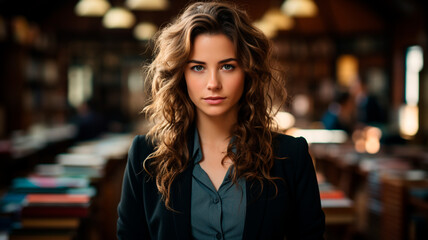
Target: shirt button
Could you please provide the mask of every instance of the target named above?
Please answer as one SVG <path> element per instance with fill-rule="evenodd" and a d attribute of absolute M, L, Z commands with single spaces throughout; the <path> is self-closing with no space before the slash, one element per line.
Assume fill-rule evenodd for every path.
<path fill-rule="evenodd" d="M 215 198 L 214 200 L 213 198 L 213 202 L 216 204 L 219 203 L 219 198 Z"/>
<path fill-rule="evenodd" d="M 221 233 L 217 233 L 216 236 L 217 239 L 221 239 L 222 238 Z"/>

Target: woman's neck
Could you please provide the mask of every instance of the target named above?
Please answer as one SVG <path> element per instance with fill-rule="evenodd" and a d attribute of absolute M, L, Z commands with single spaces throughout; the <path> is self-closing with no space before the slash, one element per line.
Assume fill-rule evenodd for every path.
<path fill-rule="evenodd" d="M 217 146 L 226 144 L 226 148 L 231 136 L 232 127 L 236 122 L 236 118 L 227 119 L 221 118 L 204 117 L 198 116 L 197 121 L 197 127 L 201 143 L 203 145 Z"/>

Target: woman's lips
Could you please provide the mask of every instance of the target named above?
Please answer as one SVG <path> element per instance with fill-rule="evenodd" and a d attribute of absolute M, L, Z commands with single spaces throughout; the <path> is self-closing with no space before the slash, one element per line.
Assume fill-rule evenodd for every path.
<path fill-rule="evenodd" d="M 226 98 L 224 97 L 206 97 L 208 98 L 203 98 L 204 101 L 209 104 L 214 105 L 222 103 Z"/>

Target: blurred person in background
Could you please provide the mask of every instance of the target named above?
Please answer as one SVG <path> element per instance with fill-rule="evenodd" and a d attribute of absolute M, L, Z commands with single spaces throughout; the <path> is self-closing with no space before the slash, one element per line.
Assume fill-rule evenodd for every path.
<path fill-rule="evenodd" d="M 367 80 L 363 79 L 357 76 L 352 83 L 349 90 L 352 97 L 354 98 L 356 107 L 356 117 L 358 124 L 363 126 L 370 125 L 378 125 L 386 122 L 386 116 L 385 109 L 383 109 L 376 95 L 372 94 L 369 90 Z"/>
<path fill-rule="evenodd" d="M 218 2 L 206 2 L 190 4 L 177 19 L 162 30 L 156 38 L 155 59 L 146 69 L 151 99 L 144 111 L 155 123 L 146 136 L 136 136 L 129 151 L 127 166 L 124 175 L 121 200 L 118 207 L 117 235 L 119 239 L 285 239 L 323 239 L 325 219 L 321 206 L 317 180 L 306 140 L 285 135 L 275 132 L 273 100 L 285 101 L 285 91 L 282 79 L 277 76 L 270 60 L 271 46 L 265 35 L 259 30 L 252 26 L 246 13 L 229 4 Z"/>
<path fill-rule="evenodd" d="M 338 129 L 346 131 L 348 134 L 352 134 L 356 123 L 355 116 L 356 118 L 355 104 L 353 99 L 349 92 L 345 91 L 338 91 L 335 96 L 335 100 L 329 104 L 328 110 L 324 113 L 321 120 L 323 125 L 326 129 Z"/>
<path fill-rule="evenodd" d="M 77 129 L 76 140 L 79 141 L 84 141 L 93 139 L 99 136 L 106 131 L 104 119 L 101 115 L 94 111 L 91 101 L 87 101 L 82 103 L 77 107 L 76 112 L 76 116 L 72 119 L 72 123 L 76 124 Z"/>

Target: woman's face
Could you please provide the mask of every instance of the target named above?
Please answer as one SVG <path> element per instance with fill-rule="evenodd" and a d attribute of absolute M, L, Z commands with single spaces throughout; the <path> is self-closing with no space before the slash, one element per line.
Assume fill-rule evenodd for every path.
<path fill-rule="evenodd" d="M 196 107 L 198 118 L 220 118 L 223 120 L 236 121 L 238 110 L 238 102 L 243 93 L 244 85 L 244 72 L 239 64 L 236 56 L 234 44 L 225 34 L 201 34 L 195 38 L 191 53 L 184 72 L 189 96 Z"/>

